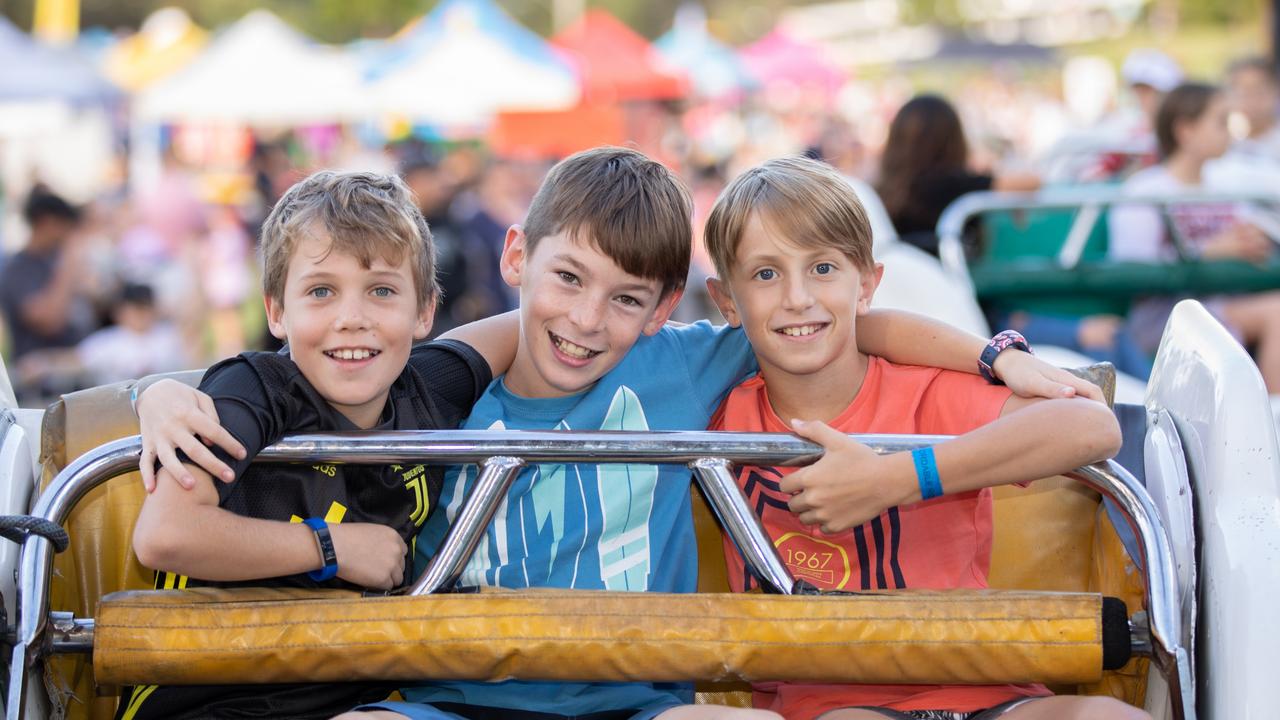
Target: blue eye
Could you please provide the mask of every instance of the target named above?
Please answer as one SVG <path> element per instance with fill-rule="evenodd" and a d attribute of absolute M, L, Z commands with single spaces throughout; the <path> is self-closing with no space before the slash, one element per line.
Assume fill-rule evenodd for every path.
<path fill-rule="evenodd" d="M 765 268 L 761 270 L 756 273 L 755 278 L 761 280 L 770 280 L 774 278 L 776 274 L 774 270 Z"/>
<path fill-rule="evenodd" d="M 820 275 L 826 275 L 836 270 L 833 264 L 825 262 L 815 265 L 815 272 Z"/>
<path fill-rule="evenodd" d="M 308 294 L 316 298 L 325 298 L 330 296 L 332 292 L 328 287 L 317 287 L 310 290 Z"/>
<path fill-rule="evenodd" d="M 394 295 L 395 291 L 391 288 L 383 286 L 374 289 L 375 296 L 381 298 L 387 298 Z"/>

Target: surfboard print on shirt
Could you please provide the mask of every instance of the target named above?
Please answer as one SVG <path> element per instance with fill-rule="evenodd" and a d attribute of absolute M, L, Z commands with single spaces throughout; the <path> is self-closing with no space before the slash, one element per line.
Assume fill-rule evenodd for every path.
<path fill-rule="evenodd" d="M 600 576 L 607 590 L 643 591 L 648 589 L 650 566 L 649 524 L 659 469 L 653 465 L 631 465 L 603 464 L 597 466 L 598 489 L 604 524 L 599 544 Z M 601 429 L 612 431 L 641 431 L 649 429 L 644 410 L 636 394 L 628 387 L 620 386 L 614 396 Z"/>

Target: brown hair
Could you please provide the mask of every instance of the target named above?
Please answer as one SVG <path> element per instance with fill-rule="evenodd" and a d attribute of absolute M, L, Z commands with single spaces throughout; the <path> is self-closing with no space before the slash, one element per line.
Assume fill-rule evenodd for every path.
<path fill-rule="evenodd" d="M 762 221 L 785 233 L 787 239 L 804 247 L 833 247 L 851 259 L 860 270 L 868 270 L 874 266 L 872 251 L 872 232 L 866 212 L 849 182 L 827 163 L 800 157 L 787 157 L 768 161 L 739 175 L 723 191 L 712 208 L 706 223 L 705 240 L 710 255 L 721 278 L 727 280 L 743 233 L 753 214 L 759 212 Z"/>
<path fill-rule="evenodd" d="M 1155 130 L 1160 156 L 1166 159 L 1179 149 L 1175 131 L 1180 123 L 1198 120 L 1204 113 L 1213 99 L 1221 91 L 1215 86 L 1202 83 L 1185 83 L 1171 90 L 1163 99 L 1157 111 L 1155 122 Z"/>
<path fill-rule="evenodd" d="M 687 278 L 692 248 L 692 203 L 686 187 L 669 169 L 634 150 L 618 147 L 601 147 L 573 154 L 551 169 L 532 201 L 524 226 L 527 250 L 530 255 L 540 239 L 566 230 L 575 241 L 583 236 L 629 274 L 663 283 L 663 295 L 683 287 Z"/>
<path fill-rule="evenodd" d="M 877 190 L 895 226 L 904 225 L 900 220 L 910 214 L 915 200 L 915 187 L 920 177 L 964 171 L 968 160 L 968 148 L 961 120 L 951 104 L 941 96 L 926 94 L 914 97 L 901 108 L 892 120 L 882 156 L 880 178 Z"/>
<path fill-rule="evenodd" d="M 294 185 L 279 199 L 262 227 L 263 293 L 279 302 L 283 302 L 288 265 L 301 239 L 316 229 L 323 230 L 332 241 L 328 252 L 338 251 L 353 256 L 367 269 L 376 255 L 391 264 L 399 264 L 407 254 L 417 261 L 410 264 L 420 310 L 438 297 L 440 291 L 435 278 L 435 251 L 431 234 L 410 190 L 399 177 L 374 173 L 320 171 Z"/>

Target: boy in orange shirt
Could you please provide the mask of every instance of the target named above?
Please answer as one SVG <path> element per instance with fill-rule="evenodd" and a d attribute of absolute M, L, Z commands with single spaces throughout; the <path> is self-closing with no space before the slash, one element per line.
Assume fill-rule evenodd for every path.
<path fill-rule="evenodd" d="M 992 537 L 991 486 L 1050 476 L 1112 456 L 1121 444 L 1118 423 L 1105 405 L 1085 399 L 1025 399 L 975 376 L 936 368 L 896 365 L 858 351 L 854 318 L 867 312 L 884 267 L 872 260 L 870 224 L 852 189 L 832 168 L 816 161 L 791 158 L 770 161 L 737 177 L 721 195 L 707 220 L 706 241 L 720 278 L 708 280 L 712 296 L 730 324 L 744 327 L 761 371 L 734 389 L 711 421 L 714 430 L 794 432 L 825 445 L 825 458 L 807 469 L 741 467 L 739 481 L 793 574 L 823 589 L 986 588 Z M 754 706 L 774 710 L 791 720 L 872 720 L 916 718 L 1031 720 L 1039 718 L 1146 718 L 1146 713 L 1110 698 L 1053 696 L 1042 686 L 815 685 L 772 683 L 755 686 Z M 880 456 L 844 433 L 946 434 L 959 436 L 933 448 Z M 752 584 L 735 549 L 725 542 L 733 589 L 745 592 Z"/>

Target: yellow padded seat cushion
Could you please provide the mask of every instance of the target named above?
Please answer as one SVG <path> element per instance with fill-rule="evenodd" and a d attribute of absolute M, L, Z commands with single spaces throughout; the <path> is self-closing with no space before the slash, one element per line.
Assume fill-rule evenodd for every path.
<path fill-rule="evenodd" d="M 94 671 L 101 682 L 165 684 L 330 681 L 388 678 L 500 680 L 515 677 L 537 680 L 650 681 L 712 680 L 890 683 L 962 683 L 1089 682 L 1102 677 L 1101 597 L 1095 594 L 1006 591 L 897 591 L 849 596 L 786 596 L 736 593 L 682 594 L 539 590 L 367 598 L 351 592 L 200 588 L 192 590 L 117 593 L 102 600 L 96 617 Z"/>

